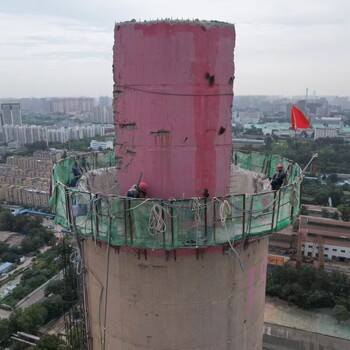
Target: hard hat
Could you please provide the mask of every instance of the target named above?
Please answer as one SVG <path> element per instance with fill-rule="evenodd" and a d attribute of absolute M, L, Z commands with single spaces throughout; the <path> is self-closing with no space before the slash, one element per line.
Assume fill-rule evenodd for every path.
<path fill-rule="evenodd" d="M 277 168 L 283 168 L 283 166 L 280 162 L 277 166 Z"/>
<path fill-rule="evenodd" d="M 142 192 L 146 192 L 148 190 L 149 186 L 146 182 L 140 182 L 139 187 L 139 188 Z"/>

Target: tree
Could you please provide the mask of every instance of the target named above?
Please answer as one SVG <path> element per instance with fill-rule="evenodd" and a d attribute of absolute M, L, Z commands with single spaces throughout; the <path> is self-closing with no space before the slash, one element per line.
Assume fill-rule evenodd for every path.
<path fill-rule="evenodd" d="M 332 174 L 331 173 L 328 177 L 329 181 L 333 183 L 339 182 L 338 181 L 338 177 L 336 173 Z"/>
<path fill-rule="evenodd" d="M 327 209 L 323 208 L 321 212 L 321 216 L 325 218 L 329 218 L 329 211 Z"/>
<path fill-rule="evenodd" d="M 13 215 L 8 211 L 4 211 L 0 212 L 0 231 L 13 231 L 13 228 L 15 219 Z"/>
<path fill-rule="evenodd" d="M 266 150 L 270 150 L 272 149 L 273 141 L 272 137 L 267 135 L 267 137 L 266 135 L 264 139 L 265 143 L 265 148 Z"/>
<path fill-rule="evenodd" d="M 1 254 L 7 251 L 9 247 L 7 243 L 0 241 L 0 254 Z"/>
<path fill-rule="evenodd" d="M 332 189 L 331 193 L 330 194 L 330 198 L 331 196 L 333 206 L 337 206 L 343 202 L 343 191 L 339 188 L 335 189 Z"/>
<path fill-rule="evenodd" d="M 339 215 L 338 211 L 334 211 L 331 217 L 331 218 L 335 220 L 339 220 Z"/>
<path fill-rule="evenodd" d="M 9 322 L 10 322 L 9 326 L 9 330 L 11 334 L 16 333 L 19 329 L 20 331 L 19 319 L 22 315 L 23 314 L 23 310 L 20 308 L 16 308 L 18 309 L 13 310 L 11 314 L 10 313 Z"/>
<path fill-rule="evenodd" d="M 34 252 L 41 247 L 42 244 L 40 238 L 38 237 L 34 237 L 28 236 L 24 238 L 21 244 L 23 253 L 26 254 L 32 252 Z"/>
<path fill-rule="evenodd" d="M 11 335 L 10 328 L 10 321 L 7 319 L 0 319 L 0 347 L 4 346 L 4 347 L 6 346 Z"/>
<path fill-rule="evenodd" d="M 0 255 L 2 261 L 10 262 L 13 263 L 17 261 L 18 261 L 18 254 L 12 251 L 13 250 L 8 250 L 10 251 L 5 252 Z"/>
<path fill-rule="evenodd" d="M 341 214 L 343 222 L 344 221 L 349 221 L 350 219 L 350 208 L 348 204 L 341 204 L 337 206 L 337 208 Z"/>
<path fill-rule="evenodd" d="M 350 317 L 350 313 L 344 305 L 335 305 L 335 306 L 332 311 L 333 314 L 338 321 L 345 321 L 349 319 Z"/>
<path fill-rule="evenodd" d="M 41 350 L 51 350 L 66 349 L 66 347 L 64 341 L 59 338 L 58 336 L 54 335 L 45 335 L 41 337 L 41 338 L 34 349 Z"/>
<path fill-rule="evenodd" d="M 340 305 L 344 306 L 346 310 L 350 311 L 350 302 L 349 298 L 350 290 L 350 278 L 343 273 L 335 272 L 331 274 L 327 273 L 322 270 L 318 270 L 312 265 L 302 265 L 298 270 L 291 264 L 286 263 L 283 267 L 278 267 L 268 276 L 266 288 L 266 293 L 272 296 L 276 296 L 286 301 L 291 302 L 304 309 L 312 309 L 324 307 L 333 307 L 336 305 Z M 350 318 L 350 314 L 345 313 L 343 308 L 338 308 L 334 310 L 337 311 L 342 319 Z"/>
<path fill-rule="evenodd" d="M 45 289 L 45 296 L 47 296 L 51 294 L 57 295 L 63 295 L 65 291 L 65 282 L 62 280 L 55 279 L 57 280 L 55 280 L 50 281 L 50 282 Z"/>
<path fill-rule="evenodd" d="M 343 190 L 344 191 L 350 191 L 350 184 L 348 183 L 346 183 L 342 186 Z"/>
<path fill-rule="evenodd" d="M 53 319 L 59 317 L 63 314 L 63 304 L 62 297 L 59 295 L 53 295 L 44 299 L 41 304 L 47 311 L 47 317 L 46 322 L 48 322 Z"/>
<path fill-rule="evenodd" d="M 69 348 L 72 350 L 77 350 L 81 349 L 81 343 L 82 335 L 80 330 L 76 327 L 74 327 L 68 332 L 67 337 L 68 342 L 70 346 Z"/>
<path fill-rule="evenodd" d="M 41 325 L 44 325 L 47 317 L 47 311 L 42 305 L 37 303 L 30 306 L 26 308 L 23 312 L 18 318 L 18 324 L 21 330 L 25 331 L 23 332 L 33 333 L 37 331 Z"/>
<path fill-rule="evenodd" d="M 45 273 L 42 273 L 32 277 L 31 279 L 27 280 L 26 284 L 29 289 L 32 290 L 36 289 L 37 288 L 47 281 L 47 276 L 46 278 Z"/>
<path fill-rule="evenodd" d="M 302 215 L 306 215 L 306 217 L 309 213 L 309 212 L 306 206 L 302 205 L 300 210 L 300 214 Z"/>
<path fill-rule="evenodd" d="M 26 147 L 27 151 L 29 154 L 33 154 L 35 151 L 40 150 L 45 150 L 49 147 L 47 147 L 47 143 L 44 141 L 38 141 L 31 144 L 27 144 Z"/>
<path fill-rule="evenodd" d="M 24 228 L 28 221 L 28 217 L 24 215 L 18 215 L 20 216 L 16 216 L 14 222 L 13 227 L 13 231 L 15 232 L 24 233 Z"/>

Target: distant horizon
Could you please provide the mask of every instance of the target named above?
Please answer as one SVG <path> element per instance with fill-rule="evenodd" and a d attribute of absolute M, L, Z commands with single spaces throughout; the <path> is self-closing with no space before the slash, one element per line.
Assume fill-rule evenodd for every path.
<path fill-rule="evenodd" d="M 101 97 L 107 97 L 113 99 L 113 95 L 102 94 L 97 96 L 87 95 L 82 95 L 60 96 L 56 95 L 52 96 L 27 96 L 15 97 L 11 96 L 9 97 L 0 96 L 0 100 L 12 99 L 16 100 L 17 99 L 38 99 L 45 98 L 43 99 L 64 98 L 91 98 L 98 99 Z M 287 98 L 297 98 L 301 99 L 306 98 L 306 94 L 302 95 L 294 95 L 272 94 L 236 94 L 234 93 L 233 97 L 264 97 Z M 308 100 L 320 98 L 346 98 L 344 97 L 350 98 L 350 95 L 308 95 Z"/>
<path fill-rule="evenodd" d="M 67 97 L 109 95 L 113 94 L 113 81 L 112 66 L 113 62 L 114 24 L 134 19 L 141 21 L 175 19 L 204 19 L 235 24 L 236 42 L 234 53 L 235 70 L 234 93 L 240 96 L 303 96 L 305 89 L 309 87 L 310 97 L 315 90 L 317 96 L 350 96 L 350 71 L 347 67 L 350 60 L 350 51 L 347 46 L 350 39 L 350 1 L 346 0 L 307 2 L 300 0 L 289 2 L 270 0 L 263 3 L 258 0 L 246 2 L 219 0 L 213 2 L 206 0 L 181 0 L 165 3 L 158 0 L 149 0 L 146 7 L 140 0 L 119 1 L 103 0 L 66 0 L 34 1 L 13 0 L 0 2 L 0 73 L 1 79 L 0 94 L 8 98 L 26 98 L 42 96 L 62 96 Z"/>

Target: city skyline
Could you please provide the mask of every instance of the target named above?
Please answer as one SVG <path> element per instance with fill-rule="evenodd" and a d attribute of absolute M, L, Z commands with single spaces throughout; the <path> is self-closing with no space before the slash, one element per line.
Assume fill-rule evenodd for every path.
<path fill-rule="evenodd" d="M 349 96 L 350 90 L 347 85 L 350 73 L 346 68 L 350 55 L 345 45 L 350 37 L 350 24 L 347 18 L 350 8 L 350 4 L 345 0 L 337 0 L 332 3 L 321 1 L 306 3 L 299 0 L 287 4 L 276 0 L 266 1 L 262 6 L 260 1 L 254 0 L 242 4 L 237 1 L 220 0 L 214 3 L 194 0 L 189 2 L 181 0 L 165 4 L 157 0 L 150 0 L 145 7 L 137 0 L 119 3 L 107 0 L 74 1 L 26 2 L 14 0 L 0 4 L 0 42 L 2 49 L 0 55 L 1 97 L 8 98 L 49 96 L 89 96 L 112 95 L 112 52 L 114 23 L 133 19 L 142 20 L 171 18 L 219 20 L 236 24 L 235 69 L 234 95 L 304 95 L 307 87 L 310 94 Z"/>

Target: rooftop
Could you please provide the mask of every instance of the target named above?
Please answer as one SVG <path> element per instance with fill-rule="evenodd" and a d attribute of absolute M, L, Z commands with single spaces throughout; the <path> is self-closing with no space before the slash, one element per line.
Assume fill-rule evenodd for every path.
<path fill-rule="evenodd" d="M 6 262 L 1 265 L 0 266 L 0 272 L 1 274 L 4 270 L 5 271 L 13 265 L 13 263 L 7 262 Z"/>

